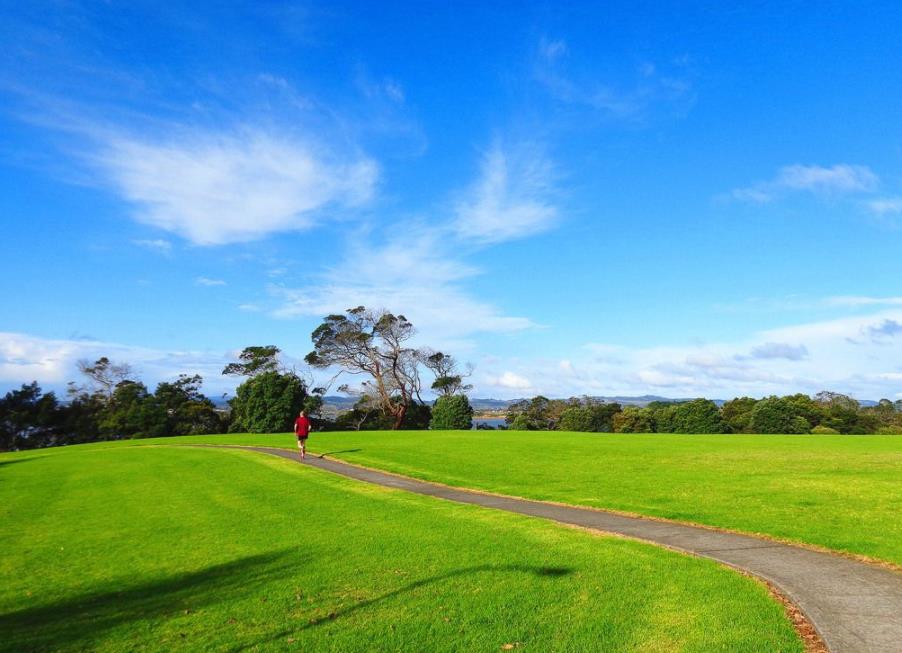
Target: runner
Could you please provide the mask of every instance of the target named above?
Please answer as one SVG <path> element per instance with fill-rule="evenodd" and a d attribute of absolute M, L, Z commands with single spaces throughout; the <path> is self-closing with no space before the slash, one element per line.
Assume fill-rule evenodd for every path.
<path fill-rule="evenodd" d="M 306 415 L 306 411 L 302 410 L 299 415 L 299 417 L 295 420 L 294 429 L 297 439 L 301 460 L 305 459 L 306 451 L 306 442 L 310 431 L 312 427 L 312 423 Z"/>

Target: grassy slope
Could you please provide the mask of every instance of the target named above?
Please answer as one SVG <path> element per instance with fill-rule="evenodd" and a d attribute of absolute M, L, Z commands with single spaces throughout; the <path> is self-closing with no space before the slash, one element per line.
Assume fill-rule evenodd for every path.
<path fill-rule="evenodd" d="M 633 435 L 523 432 L 459 432 L 314 433 L 309 445 L 316 451 L 345 451 L 335 455 L 348 461 L 441 482 L 509 494 L 607 508 L 765 534 L 902 564 L 902 436 L 767 436 Z M 291 436 L 228 436 L 211 438 L 229 442 L 265 442 L 292 447 Z"/>
<path fill-rule="evenodd" d="M 599 537 L 536 520 L 360 484 L 285 461 L 248 452 L 166 448 L 110 446 L 0 455 L 0 651 L 60 650 L 135 651 L 323 650 L 497 651 L 505 643 L 520 642 L 519 651 L 799 651 L 801 647 L 781 609 L 758 584 L 715 564 L 629 541 Z"/>

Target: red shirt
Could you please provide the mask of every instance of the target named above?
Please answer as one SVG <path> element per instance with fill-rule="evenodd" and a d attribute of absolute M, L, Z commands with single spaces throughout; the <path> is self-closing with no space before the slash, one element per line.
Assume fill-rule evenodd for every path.
<path fill-rule="evenodd" d="M 294 431 L 298 437 L 307 437 L 309 433 L 311 427 L 311 423 L 309 419 L 305 416 L 299 416 L 295 421 Z"/>

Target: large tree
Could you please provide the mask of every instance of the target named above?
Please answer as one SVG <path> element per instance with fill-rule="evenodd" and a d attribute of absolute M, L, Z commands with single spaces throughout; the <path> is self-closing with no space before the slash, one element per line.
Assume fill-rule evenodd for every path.
<path fill-rule="evenodd" d="M 420 395 L 422 388 L 421 369 L 427 357 L 434 356 L 435 352 L 409 347 L 408 343 L 415 333 L 413 325 L 402 315 L 396 315 L 384 310 L 370 310 L 360 306 L 346 311 L 346 315 L 329 315 L 311 334 L 314 348 L 304 359 L 309 365 L 321 369 L 335 367 L 352 374 L 366 374 L 371 378 L 363 384 L 367 391 L 376 397 L 384 414 L 392 418 L 392 428 L 399 429 L 412 406 L 424 404 Z"/>
<path fill-rule="evenodd" d="M 677 404 L 674 412 L 673 427 L 673 432 L 690 434 L 721 433 L 725 432 L 725 426 L 718 407 L 712 400 L 700 398 Z"/>
<path fill-rule="evenodd" d="M 456 395 L 444 395 L 439 397 L 432 408 L 430 428 L 434 430 L 470 430 L 472 426 L 473 410 L 466 395 L 460 394 Z"/>
<path fill-rule="evenodd" d="M 808 433 L 812 427 L 811 423 L 800 414 L 796 404 L 787 397 L 770 396 L 757 402 L 751 412 L 749 427 L 752 432 L 767 434 L 793 434 Z"/>
<path fill-rule="evenodd" d="M 244 376 L 251 377 L 268 372 L 278 371 L 280 367 L 279 356 L 281 350 L 272 344 L 267 346 L 254 346 L 246 347 L 239 355 L 239 361 L 227 364 L 222 373 L 224 375 Z"/>
<path fill-rule="evenodd" d="M 239 355 L 239 361 L 228 364 L 223 370 L 223 374 L 249 377 L 236 390 L 236 396 L 229 401 L 231 408 L 231 422 L 228 429 L 232 432 L 270 433 L 290 430 L 293 420 L 309 398 L 306 383 L 292 370 L 285 370 L 278 359 L 281 351 L 276 345 L 246 347 Z"/>
<path fill-rule="evenodd" d="M 58 423 L 61 410 L 53 392 L 44 394 L 36 381 L 30 384 L 23 384 L 19 390 L 12 390 L 0 399 L 0 451 L 8 451 L 20 449 L 28 449 L 53 445 L 58 440 Z"/>
<path fill-rule="evenodd" d="M 165 409 L 167 416 L 167 435 L 209 434 L 221 432 L 222 424 L 213 402 L 200 391 L 203 381 L 201 375 L 180 374 L 176 381 L 159 383 L 154 394 L 157 401 Z"/>
<path fill-rule="evenodd" d="M 294 420 L 308 396 L 304 382 L 295 375 L 270 371 L 254 375 L 239 386 L 236 391 L 236 395 L 230 402 L 232 410 L 230 432 L 269 433 L 290 431 Z"/>
<path fill-rule="evenodd" d="M 101 412 L 99 423 L 100 433 L 104 439 L 161 437 L 167 435 L 167 414 L 165 409 L 141 382 L 126 380 L 117 385 L 110 399 Z"/>
<path fill-rule="evenodd" d="M 127 363 L 116 363 L 104 356 L 92 363 L 83 359 L 77 362 L 78 369 L 88 379 L 90 388 L 95 393 L 100 395 L 108 401 L 112 399 L 116 389 L 122 382 L 133 380 L 134 369 Z M 84 392 L 78 388 L 72 388 L 69 392 Z"/>
<path fill-rule="evenodd" d="M 461 370 L 457 361 L 453 356 L 439 352 L 434 352 L 430 350 L 421 350 L 422 363 L 436 376 L 431 387 L 440 397 L 462 395 L 473 387 L 463 381 L 472 374 L 472 367 L 468 364 L 465 370 Z"/>

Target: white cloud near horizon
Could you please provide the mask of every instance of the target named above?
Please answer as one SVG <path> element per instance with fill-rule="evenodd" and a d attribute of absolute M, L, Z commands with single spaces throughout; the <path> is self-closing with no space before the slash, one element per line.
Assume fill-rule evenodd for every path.
<path fill-rule="evenodd" d="M 504 149 L 497 143 L 483 156 L 479 177 L 457 203 L 454 228 L 460 238 L 486 244 L 493 244 L 533 235 L 551 228 L 558 219 L 558 210 L 552 201 L 554 169 L 551 163 L 536 147 L 525 145 L 515 149 Z"/>
<path fill-rule="evenodd" d="M 654 394 L 677 398 L 701 396 L 722 399 L 746 395 L 759 397 L 771 394 L 814 393 L 824 389 L 848 393 L 859 399 L 902 398 L 902 309 L 889 309 L 876 313 L 801 324 L 762 331 L 744 340 L 683 346 L 628 347 L 605 343 L 592 343 L 585 346 L 582 353 L 560 360 L 540 358 L 513 361 L 500 359 L 477 363 L 477 372 L 474 378 L 476 396 L 510 398 L 522 396 L 502 380 L 504 373 L 535 381 L 524 392 L 562 397 L 583 395 L 637 395 Z"/>
<path fill-rule="evenodd" d="M 757 203 L 767 203 L 786 193 L 795 192 L 804 192 L 824 196 L 834 196 L 853 193 L 868 193 L 876 191 L 880 182 L 879 178 L 868 166 L 845 164 L 826 166 L 793 164 L 780 168 L 773 179 L 746 187 L 733 189 L 730 194 L 733 199 Z"/>
<path fill-rule="evenodd" d="M 323 209 L 345 209 L 366 203 L 374 194 L 378 176 L 378 166 L 373 160 L 357 154 L 341 155 L 292 136 L 256 129 L 245 129 L 222 133 L 190 131 L 174 137 L 153 139 L 116 132 L 104 134 L 101 149 L 93 158 L 122 198 L 135 206 L 135 218 L 141 222 L 178 235 L 197 245 L 216 245 L 260 239 L 277 232 L 307 229 L 316 223 Z"/>
<path fill-rule="evenodd" d="M 235 379 L 222 377 L 221 372 L 226 363 L 234 359 L 236 352 L 217 352 L 184 350 L 168 351 L 119 343 L 80 339 L 55 339 L 14 332 L 0 332 L 0 383 L 16 385 L 36 381 L 46 389 L 62 390 L 69 381 L 82 382 L 76 366 L 79 359 L 95 360 L 104 355 L 113 360 L 130 363 L 134 368 L 138 377 L 152 389 L 161 380 L 174 380 L 181 373 L 200 374 L 204 377 L 206 393 L 211 396 L 235 388 Z"/>
<path fill-rule="evenodd" d="M 494 380 L 494 385 L 503 388 L 513 390 L 523 391 L 531 389 L 532 385 L 531 381 L 527 378 L 509 371 L 506 371 Z"/>
<path fill-rule="evenodd" d="M 631 347 L 593 342 L 573 351 L 565 358 L 506 359 L 488 355 L 476 360 L 473 397 L 515 398 L 540 394 L 552 397 L 588 395 L 636 395 L 655 394 L 676 398 L 701 396 L 723 399 L 746 395 L 759 397 L 771 394 L 814 393 L 825 389 L 847 393 L 859 399 L 902 398 L 902 309 L 892 309 L 873 314 L 807 323 L 759 332 L 744 340 L 684 346 Z M 139 377 L 152 388 L 158 381 L 175 379 L 179 373 L 199 373 L 205 378 L 208 395 L 233 390 L 236 380 L 220 376 L 225 363 L 235 358 L 236 351 L 170 351 L 85 339 L 49 339 L 21 333 L 0 333 L 0 384 L 11 386 L 36 380 L 44 387 L 61 390 L 69 380 L 79 380 L 75 362 L 83 358 L 91 360 L 104 356 L 134 364 Z M 331 311 L 331 307 L 322 306 L 318 314 Z M 468 352 L 453 351 L 464 359 Z M 459 336 L 459 325 L 450 331 Z"/>

